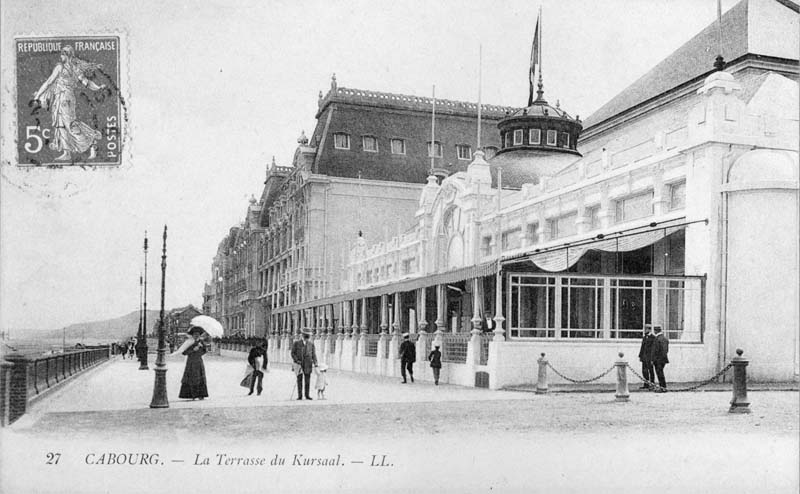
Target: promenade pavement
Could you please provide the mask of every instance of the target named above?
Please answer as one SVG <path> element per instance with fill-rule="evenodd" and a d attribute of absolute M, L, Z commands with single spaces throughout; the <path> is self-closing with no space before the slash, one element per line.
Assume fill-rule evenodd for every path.
<path fill-rule="evenodd" d="M 210 356 L 205 359 L 210 397 L 204 401 L 179 400 L 177 396 L 184 360 L 170 357 L 167 376 L 170 409 L 150 409 L 154 373 L 138 370 L 138 363 L 120 359 L 104 364 L 40 401 L 30 413 L 2 432 L 2 493 L 183 492 L 613 492 L 798 492 L 798 472 L 798 393 L 794 391 L 751 391 L 752 414 L 728 415 L 729 393 L 632 393 L 630 403 L 617 403 L 612 393 L 553 393 L 546 395 L 426 384 L 398 384 L 400 380 L 332 371 L 326 401 L 292 401 L 293 375 L 285 366 L 273 365 L 264 382 L 265 392 L 259 397 L 238 386 L 244 372 L 244 360 Z M 110 456 L 142 462 L 143 454 L 154 464 L 108 464 Z M 60 453 L 59 464 L 47 464 L 47 453 Z"/>

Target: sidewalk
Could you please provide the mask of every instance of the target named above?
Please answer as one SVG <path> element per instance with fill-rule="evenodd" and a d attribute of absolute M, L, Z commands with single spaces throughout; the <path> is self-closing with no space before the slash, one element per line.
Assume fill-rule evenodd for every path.
<path fill-rule="evenodd" d="M 426 383 L 402 384 L 399 378 L 366 375 L 328 369 L 328 386 L 325 400 L 317 400 L 313 373 L 311 391 L 312 401 L 296 401 L 297 395 L 295 378 L 288 365 L 271 363 L 263 381 L 264 390 L 261 396 L 248 396 L 248 389 L 239 386 L 247 367 L 246 360 L 211 355 L 204 357 L 209 395 L 207 399 L 192 401 L 177 398 L 185 362 L 183 357 L 167 357 L 167 391 L 170 408 L 264 407 L 285 406 L 325 406 L 346 404 L 436 402 L 527 399 L 524 394 L 507 391 L 491 391 L 486 389 Z M 124 360 L 116 356 L 112 361 L 76 380 L 34 406 L 20 421 L 31 421 L 35 415 L 43 413 L 115 410 L 134 410 L 148 408 L 152 398 L 154 375 L 153 358 L 149 362 L 150 371 L 139 370 L 138 360 Z"/>

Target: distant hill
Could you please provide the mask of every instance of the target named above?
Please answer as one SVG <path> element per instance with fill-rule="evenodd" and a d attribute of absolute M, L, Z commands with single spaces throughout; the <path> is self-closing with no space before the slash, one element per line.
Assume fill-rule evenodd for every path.
<path fill-rule="evenodd" d="M 41 337 L 61 339 L 65 332 L 67 340 L 91 339 L 109 342 L 126 340 L 137 333 L 139 322 L 139 311 L 135 311 L 118 318 L 70 325 L 63 329 L 51 330 L 40 333 Z M 157 326 L 159 310 L 147 310 L 147 334 L 153 333 Z"/>

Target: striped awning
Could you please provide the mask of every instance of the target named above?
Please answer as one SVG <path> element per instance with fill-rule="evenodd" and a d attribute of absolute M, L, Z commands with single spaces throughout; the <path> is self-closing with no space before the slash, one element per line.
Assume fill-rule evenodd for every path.
<path fill-rule="evenodd" d="M 497 259 L 485 263 L 421 277 L 407 279 L 388 284 L 348 292 L 329 297 L 314 300 L 276 309 L 273 314 L 281 313 L 315 307 L 323 305 L 340 303 L 340 302 L 403 292 L 407 292 L 426 287 L 458 282 L 469 279 L 488 276 L 496 274 L 497 268 Z"/>
<path fill-rule="evenodd" d="M 596 250 L 610 252 L 627 252 L 651 245 L 671 234 L 684 229 L 690 224 L 698 222 L 680 223 L 666 222 L 658 225 L 648 225 L 647 229 L 640 228 L 630 231 L 598 237 L 591 237 L 549 248 L 503 259 L 504 264 L 523 261 L 530 261 L 544 271 L 555 272 L 565 271 L 578 262 L 585 253 L 590 250 Z"/>

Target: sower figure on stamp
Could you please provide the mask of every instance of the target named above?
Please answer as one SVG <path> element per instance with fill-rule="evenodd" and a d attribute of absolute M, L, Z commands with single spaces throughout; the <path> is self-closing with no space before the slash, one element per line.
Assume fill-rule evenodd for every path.
<path fill-rule="evenodd" d="M 49 77 L 33 95 L 34 100 L 42 102 L 52 115 L 52 126 L 54 130 L 54 137 L 50 145 L 51 149 L 63 152 L 56 160 L 71 160 L 73 152 L 80 153 L 90 150 L 89 160 L 95 158 L 97 149 L 95 142 L 103 137 L 101 132 L 94 129 L 89 125 L 77 119 L 76 109 L 77 99 L 74 92 L 80 84 L 94 91 L 105 89 L 105 84 L 98 85 L 86 77 L 86 73 L 101 67 L 101 65 L 87 62 L 77 57 L 72 46 L 67 45 L 62 48 L 60 54 L 60 60 Z"/>
<path fill-rule="evenodd" d="M 400 346 L 399 351 L 401 362 L 401 374 L 403 379 L 402 383 L 407 383 L 406 371 L 412 383 L 415 382 L 414 381 L 412 364 L 416 361 L 416 354 L 415 345 L 409 339 L 409 333 L 403 333 L 403 341 Z"/>
<path fill-rule="evenodd" d="M 645 380 L 646 380 L 639 389 L 650 389 L 652 384 L 656 380 L 652 360 L 652 349 L 655 338 L 652 332 L 652 328 L 650 324 L 646 324 L 640 348 L 639 359 L 642 364 L 642 373 Z"/>
<path fill-rule="evenodd" d="M 303 396 L 308 400 L 313 400 L 310 396 L 310 383 L 312 368 L 317 366 L 317 360 L 314 343 L 310 341 L 311 332 L 303 331 L 303 338 L 294 343 L 291 351 L 291 355 L 293 362 L 293 369 L 296 373 L 298 396 L 297 400 L 302 400 Z M 303 379 L 305 379 L 304 386 L 303 386 Z"/>
<path fill-rule="evenodd" d="M 655 339 L 653 343 L 651 360 L 655 368 L 655 372 L 658 378 L 660 388 L 656 389 L 656 392 L 666 392 L 666 388 L 667 386 L 664 374 L 664 366 L 669 363 L 668 356 L 668 352 L 669 342 L 663 333 L 660 326 L 655 326 Z"/>

